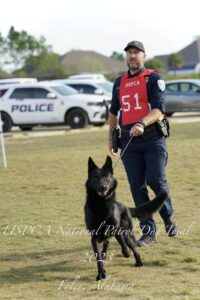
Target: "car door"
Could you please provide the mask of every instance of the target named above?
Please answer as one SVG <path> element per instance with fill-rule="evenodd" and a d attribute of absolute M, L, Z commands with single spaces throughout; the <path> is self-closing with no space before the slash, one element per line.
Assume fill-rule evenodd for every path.
<path fill-rule="evenodd" d="M 60 117 L 60 104 L 56 96 L 49 99 L 49 95 L 51 95 L 51 91 L 45 88 L 39 87 L 18 87 L 14 89 L 9 98 L 11 110 L 11 113 L 14 123 L 19 124 L 30 124 L 55 123 L 59 121 Z"/>
<path fill-rule="evenodd" d="M 32 97 L 32 101 L 33 111 L 34 109 L 38 112 L 37 113 L 33 113 L 33 123 L 38 123 L 42 124 L 49 123 L 60 123 L 61 121 L 61 100 L 59 96 L 53 91 L 47 87 L 43 88 L 44 87 L 36 87 L 38 88 L 33 88 L 32 93 L 33 99 Z"/>
<path fill-rule="evenodd" d="M 189 110 L 193 110 L 200 109 L 200 87 L 197 85 L 190 82 L 181 82 L 183 83 L 179 83 L 180 94 L 182 99 L 183 105 L 184 106 L 183 109 L 188 111 Z"/>
<path fill-rule="evenodd" d="M 32 111 L 31 113 L 28 109 L 28 106 L 30 103 L 32 96 L 32 89 L 30 88 L 14 88 L 14 89 L 11 93 L 8 99 L 9 103 L 10 111 L 12 118 L 15 124 L 27 124 L 32 123 Z M 29 103 L 26 102 L 28 101 Z"/>
<path fill-rule="evenodd" d="M 166 111 L 168 112 L 181 111 L 183 106 L 182 100 L 181 96 L 179 92 L 179 85 L 176 81 L 176 83 L 170 83 L 166 84 Z"/>

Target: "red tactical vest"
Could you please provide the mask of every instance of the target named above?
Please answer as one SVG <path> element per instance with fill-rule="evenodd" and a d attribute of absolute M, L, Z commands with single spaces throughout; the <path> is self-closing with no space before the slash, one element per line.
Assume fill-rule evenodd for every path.
<path fill-rule="evenodd" d="M 158 71 L 147 69 L 137 76 L 129 78 L 128 77 L 128 72 L 122 75 L 120 83 L 120 105 L 122 109 L 122 125 L 125 125 L 135 123 L 139 120 L 145 117 L 148 113 L 150 109 L 149 110 L 149 105 L 148 101 L 146 83 L 147 83 L 145 77 L 147 76 L 148 77 L 152 72 L 156 72 Z"/>

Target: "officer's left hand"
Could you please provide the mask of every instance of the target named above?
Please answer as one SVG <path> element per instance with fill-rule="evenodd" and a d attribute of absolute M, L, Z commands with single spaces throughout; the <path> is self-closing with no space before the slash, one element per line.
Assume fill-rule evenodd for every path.
<path fill-rule="evenodd" d="M 144 132 L 144 128 L 142 124 L 136 124 L 131 128 L 130 132 L 130 136 L 139 136 L 143 134 Z"/>

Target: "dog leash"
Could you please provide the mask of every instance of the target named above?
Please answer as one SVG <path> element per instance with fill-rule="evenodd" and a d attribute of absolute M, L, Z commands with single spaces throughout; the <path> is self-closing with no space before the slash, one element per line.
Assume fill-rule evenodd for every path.
<path fill-rule="evenodd" d="M 129 145 L 132 140 L 134 136 L 132 135 L 129 140 L 127 144 L 121 154 L 116 160 L 114 164 L 113 169 L 114 170 L 119 161 L 120 159 L 121 161 L 121 159 Z"/>

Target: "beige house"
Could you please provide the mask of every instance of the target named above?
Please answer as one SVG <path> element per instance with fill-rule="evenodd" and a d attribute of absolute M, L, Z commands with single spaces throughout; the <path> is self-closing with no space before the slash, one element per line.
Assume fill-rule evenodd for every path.
<path fill-rule="evenodd" d="M 64 67 L 66 71 L 68 74 L 91 73 L 100 73 L 106 75 L 110 77 L 114 76 L 115 77 L 120 74 L 124 72 L 126 69 L 126 64 L 114 59 L 93 51 L 73 50 L 69 52 L 68 52 L 62 56 L 61 57 L 61 63 Z"/>

